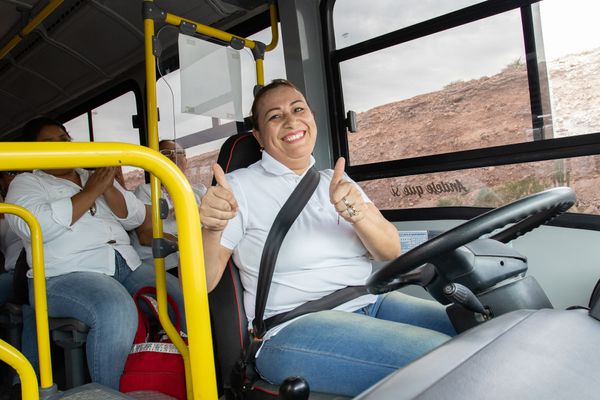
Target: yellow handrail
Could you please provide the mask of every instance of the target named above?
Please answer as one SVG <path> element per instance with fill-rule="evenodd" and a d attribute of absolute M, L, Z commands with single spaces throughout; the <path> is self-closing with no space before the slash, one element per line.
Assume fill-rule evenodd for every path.
<path fill-rule="evenodd" d="M 170 13 L 166 13 L 165 23 L 175 26 L 180 26 L 183 21 L 195 25 L 197 33 L 217 39 L 225 42 L 229 42 L 234 38 L 243 42 L 245 47 L 251 49 L 255 47 L 256 45 L 255 41 L 235 35 L 229 33 L 210 26 L 175 15 Z"/>
<path fill-rule="evenodd" d="M 182 22 L 186 22 L 195 26 L 195 31 L 200 34 L 224 41 L 225 42 L 231 42 L 234 38 L 242 42 L 246 48 L 253 49 L 256 47 L 258 42 L 249 39 L 234 35 L 216 28 L 193 21 L 168 13 L 166 13 L 165 19 L 165 23 L 175 26 L 180 26 Z M 264 85 L 264 72 L 262 63 L 264 55 L 259 56 L 261 57 L 255 57 L 255 63 L 257 79 L 257 85 Z M 152 30 L 152 35 L 155 33 Z"/>
<path fill-rule="evenodd" d="M 44 266 L 43 244 L 42 233 L 39 223 L 33 214 L 25 208 L 16 205 L 4 203 L 0 203 L 0 213 L 13 214 L 23 219 L 27 224 L 31 233 L 31 239 L 33 270 L 34 290 L 34 300 L 36 313 L 36 323 L 40 372 L 41 388 L 48 389 L 53 386 L 53 381 L 51 360 L 47 306 Z M 36 392 L 37 390 L 37 379 L 35 385 Z"/>
<path fill-rule="evenodd" d="M 164 257 L 154 259 L 159 320 L 166 333 L 181 353 L 184 361 L 187 397 L 192 399 L 194 382 L 191 378 L 189 354 L 187 347 L 169 318 L 167 302 L 166 277 Z M 154 34 L 154 20 L 145 17 L 144 22 L 145 41 L 146 81 L 154 84 L 146 84 L 147 90 L 148 139 L 149 147 L 154 150 L 158 151 L 158 119 L 156 89 L 156 74 L 152 38 Z M 163 226 L 159 206 L 161 181 L 152 173 L 150 180 L 151 188 L 152 214 L 153 238 L 157 239 L 163 237 Z M 183 272 L 179 279 L 183 279 Z"/>
<path fill-rule="evenodd" d="M 196 200 L 189 182 L 176 165 L 159 153 L 145 147 L 120 143 L 4 143 L 0 148 L 1 170 L 19 170 L 86 167 L 87 168 L 128 165 L 143 168 L 156 176 L 168 190 L 174 202 L 178 230 L 181 274 L 187 324 L 191 380 L 194 384 L 192 398 L 196 400 L 217 398 L 216 379 L 211 336 L 208 301 L 200 228 L 200 223 Z"/>
<path fill-rule="evenodd" d="M 271 30 L 272 38 L 270 43 L 266 45 L 266 52 L 271 51 L 277 47 L 279 36 L 277 18 L 277 9 L 275 1 L 272 1 L 269 7 L 270 14 L 270 18 Z"/>
<path fill-rule="evenodd" d="M 32 20 L 28 22 L 26 26 L 7 43 L 0 51 L 0 60 L 4 58 L 18 43 L 42 22 L 49 15 L 58 7 L 63 3 L 63 0 L 51 0 Z"/>
<path fill-rule="evenodd" d="M 12 367 L 16 370 L 21 382 L 21 392 L 23 400 L 39 400 L 38 384 L 36 375 L 34 370 L 30 363 L 27 360 L 24 355 L 11 345 L 0 339 L 0 359 Z"/>

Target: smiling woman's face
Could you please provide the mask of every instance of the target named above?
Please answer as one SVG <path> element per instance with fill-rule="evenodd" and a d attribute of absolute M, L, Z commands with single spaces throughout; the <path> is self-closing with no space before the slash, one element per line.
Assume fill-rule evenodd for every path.
<path fill-rule="evenodd" d="M 253 130 L 254 135 L 267 153 L 278 161 L 300 175 L 309 166 L 310 157 L 316 143 L 317 131 L 314 116 L 302 94 L 290 86 L 280 86 L 268 91 L 259 101 L 257 107 L 258 127 Z"/>

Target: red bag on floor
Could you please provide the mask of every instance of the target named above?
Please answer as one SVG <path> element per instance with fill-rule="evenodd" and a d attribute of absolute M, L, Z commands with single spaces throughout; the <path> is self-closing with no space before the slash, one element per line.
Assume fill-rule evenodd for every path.
<path fill-rule="evenodd" d="M 183 358 L 177 349 L 161 331 L 153 335 L 150 331 L 150 323 L 146 315 L 142 310 L 139 303 L 140 300 L 144 301 L 153 312 L 158 322 L 158 313 L 157 300 L 149 294 L 156 295 L 156 289 L 152 287 L 143 287 L 133 297 L 138 310 L 138 328 L 132 349 L 126 361 L 123 373 L 120 380 L 120 391 L 125 393 L 136 391 L 156 391 L 182 400 L 186 399 L 186 393 L 185 370 Z M 167 294 L 168 302 L 176 316 L 176 329 L 180 333 L 180 317 L 177 303 Z"/>

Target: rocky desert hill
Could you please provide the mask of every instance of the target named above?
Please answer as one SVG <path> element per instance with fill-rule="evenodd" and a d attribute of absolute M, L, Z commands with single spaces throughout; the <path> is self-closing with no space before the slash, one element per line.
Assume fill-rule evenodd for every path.
<path fill-rule="evenodd" d="M 359 114 L 357 119 L 359 131 L 349 135 L 351 161 L 353 165 L 389 160 L 532 141 L 533 135 L 526 68 L 522 62 L 515 62 L 496 75 L 464 82 L 455 82 L 438 91 L 380 106 Z M 578 197 L 577 212 L 600 213 L 600 157 L 583 157 L 575 159 L 550 161 L 386 179 L 360 183 L 378 207 L 385 209 L 455 205 L 494 207 L 531 193 L 555 186 L 568 185 L 575 189 Z M 564 57 L 548 64 L 552 97 L 553 122 L 549 131 L 553 138 L 600 131 L 600 48 L 593 51 Z"/>
<path fill-rule="evenodd" d="M 441 90 L 373 108 L 358 115 L 359 132 L 349 134 L 350 160 L 353 165 L 531 141 L 533 137 L 526 68 L 522 62 L 517 61 L 496 75 L 467 81 L 453 82 Z M 552 186 L 569 185 L 577 191 L 578 201 L 575 211 L 600 214 L 600 157 L 592 157 L 494 167 L 387 179 L 360 183 L 379 208 L 384 209 L 459 205 L 493 207 Z M 548 64 L 553 101 L 552 136 L 559 137 L 600 131 L 600 48 L 593 51 L 564 57 Z M 210 165 L 216 161 L 217 151 L 190 158 L 188 174 L 191 182 L 209 185 L 212 178 Z M 141 182 L 142 175 L 130 176 Z"/>

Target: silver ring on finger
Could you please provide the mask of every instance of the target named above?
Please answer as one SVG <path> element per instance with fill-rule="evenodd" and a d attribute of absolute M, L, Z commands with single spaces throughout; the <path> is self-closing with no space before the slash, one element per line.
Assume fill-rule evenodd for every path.
<path fill-rule="evenodd" d="M 352 206 L 348 206 L 346 210 L 347 211 L 350 218 L 354 217 L 358 213 Z"/>
<path fill-rule="evenodd" d="M 347 209 L 352 208 L 352 204 L 349 203 L 346 197 L 344 197 L 342 198 L 342 202 L 343 202 Z"/>

